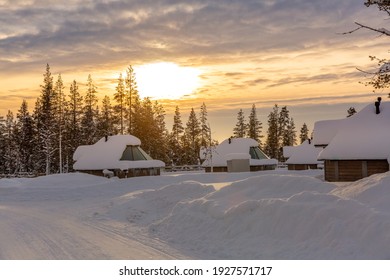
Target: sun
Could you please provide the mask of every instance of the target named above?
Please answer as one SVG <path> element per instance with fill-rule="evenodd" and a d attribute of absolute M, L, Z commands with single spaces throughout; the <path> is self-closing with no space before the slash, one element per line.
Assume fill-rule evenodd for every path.
<path fill-rule="evenodd" d="M 158 62 L 160 63 L 145 64 L 134 68 L 139 93 L 141 97 L 149 97 L 153 99 L 179 99 L 184 96 L 193 94 L 200 85 L 200 77 L 201 72 L 199 69 L 192 67 L 185 67 L 169 62 Z"/>

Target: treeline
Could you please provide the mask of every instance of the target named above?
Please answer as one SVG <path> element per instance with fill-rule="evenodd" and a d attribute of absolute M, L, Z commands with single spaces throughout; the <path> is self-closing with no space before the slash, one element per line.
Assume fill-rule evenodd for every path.
<path fill-rule="evenodd" d="M 108 94 L 99 102 L 97 95 L 97 88 L 91 76 L 88 76 L 86 85 L 81 88 L 76 80 L 72 81 L 67 91 L 60 74 L 54 79 L 48 64 L 43 75 L 40 93 L 31 114 L 25 99 L 16 114 L 9 111 L 5 118 L 0 116 L 0 173 L 5 174 L 27 173 L 44 174 L 71 172 L 73 164 L 73 153 L 79 145 L 92 145 L 106 135 L 131 134 L 141 139 L 142 148 L 154 158 L 159 159 L 170 165 L 198 164 L 200 148 L 216 145 L 218 141 L 212 140 L 206 105 L 201 104 L 198 114 L 192 107 L 186 123 L 183 123 L 179 107 L 175 109 L 171 132 L 166 128 L 164 107 L 160 104 L 148 98 L 140 98 L 133 68 L 129 65 L 124 78 L 120 73 L 112 99 Z M 268 129 L 266 139 L 263 144 L 262 122 L 258 119 L 255 105 L 253 105 L 247 122 L 242 109 L 238 112 L 236 125 L 233 129 L 233 137 L 249 137 L 255 139 L 270 157 L 282 160 L 282 146 L 297 144 L 294 122 L 286 107 L 279 108 L 276 104 L 268 118 Z M 301 142 L 307 139 L 308 129 L 304 123 L 300 136 Z"/>
<path fill-rule="evenodd" d="M 132 134 L 141 139 L 143 149 L 149 153 L 153 158 L 162 160 L 168 164 L 198 164 L 200 146 L 208 146 L 216 142 L 211 139 L 210 128 L 207 121 L 207 106 L 203 103 L 198 116 L 192 108 L 187 123 L 183 125 L 178 107 L 176 107 L 172 132 L 168 132 L 165 122 L 165 112 L 163 106 L 156 101 L 145 98 L 141 99 L 138 93 L 134 70 L 130 65 L 126 72 L 126 77 L 119 76 L 115 92 L 111 98 L 107 95 L 99 102 L 97 96 L 97 88 L 90 74 L 85 88 L 81 88 L 76 80 L 71 83 L 67 91 L 60 75 L 54 80 L 48 64 L 43 77 L 40 94 L 35 103 L 34 111 L 30 113 L 26 100 L 23 101 L 16 115 L 9 111 L 5 118 L 0 117 L 0 173 L 7 174 L 23 173 L 46 174 L 68 172 L 72 171 L 74 152 L 79 145 L 91 145 L 106 135 L 125 134 Z"/>
<path fill-rule="evenodd" d="M 258 118 L 255 104 L 253 104 L 247 122 L 245 119 L 245 115 L 241 108 L 237 114 L 237 122 L 233 130 L 233 137 L 246 137 L 254 139 L 259 142 L 260 147 L 262 148 L 269 157 L 283 161 L 283 146 L 292 146 L 297 144 L 297 133 L 294 120 L 290 115 L 287 105 L 280 108 L 276 103 L 268 116 L 268 128 L 266 134 L 266 139 L 263 144 L 262 137 L 264 139 L 262 123 Z M 299 143 L 302 143 L 309 138 L 309 131 L 305 122 L 300 130 L 299 139 Z"/>

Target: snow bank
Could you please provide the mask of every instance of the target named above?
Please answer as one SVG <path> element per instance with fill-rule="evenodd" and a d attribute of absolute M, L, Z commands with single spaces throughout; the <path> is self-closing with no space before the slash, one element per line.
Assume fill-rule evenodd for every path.
<path fill-rule="evenodd" d="M 172 210 L 177 203 L 202 197 L 215 190 L 213 186 L 190 181 L 186 181 L 180 183 L 169 185 L 156 190 L 148 190 L 132 193 L 122 196 L 120 200 L 116 202 L 117 205 L 111 209 L 108 215 L 113 219 L 126 220 L 132 223 L 136 223 L 139 225 L 146 225 L 166 217 Z"/>
<path fill-rule="evenodd" d="M 199 199 L 179 202 L 169 215 L 150 226 L 151 233 L 175 245 L 198 253 L 202 257 L 245 259 L 347 259 L 386 258 L 390 257 L 390 237 L 387 233 L 390 229 L 390 221 L 374 211 L 354 200 L 344 199 L 328 193 L 334 186 L 309 177 L 289 176 L 261 176 L 233 184 Z"/>
<path fill-rule="evenodd" d="M 309 176 L 303 176 L 298 173 L 286 175 L 267 174 L 233 182 L 218 190 L 207 184 L 190 181 L 169 185 L 159 189 L 141 191 L 123 196 L 121 202 L 112 207 L 108 214 L 112 218 L 126 220 L 132 224 L 144 227 L 153 236 L 180 250 L 198 258 L 219 259 L 386 259 L 390 257 L 390 221 L 389 216 L 372 208 L 374 202 L 365 204 L 361 190 L 363 185 L 376 186 L 379 196 L 370 196 L 374 200 L 380 199 L 379 193 L 386 191 L 377 187 L 384 186 L 390 182 L 390 174 L 368 181 L 361 181 L 356 185 L 351 184 L 343 193 L 334 185 Z"/>
<path fill-rule="evenodd" d="M 62 174 L 55 174 L 46 176 L 42 176 L 33 178 L 20 178 L 4 179 L 0 179 L 0 187 L 11 187 L 30 188 L 39 187 L 62 188 L 73 188 L 90 186 L 94 186 L 102 184 L 109 182 L 106 178 L 80 173 L 66 173 Z"/>
<path fill-rule="evenodd" d="M 386 213 L 390 213 L 390 172 L 385 173 L 377 174 L 371 176 L 349 184 L 335 190 L 333 193 L 341 197 L 353 199 L 357 200 L 361 203 L 373 208 L 377 211 Z"/>

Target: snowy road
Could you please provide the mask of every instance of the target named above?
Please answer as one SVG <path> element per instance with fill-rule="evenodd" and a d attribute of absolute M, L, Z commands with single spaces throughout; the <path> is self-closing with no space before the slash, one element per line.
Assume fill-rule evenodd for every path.
<path fill-rule="evenodd" d="M 136 230 L 131 230 L 128 224 L 124 225 L 118 222 L 100 220 L 93 217 L 93 210 L 113 198 L 102 192 L 103 197 L 97 194 L 94 187 L 65 189 L 61 188 L 50 189 L 42 187 L 33 187 L 31 188 L 0 189 L 0 259 L 137 259 L 161 259 L 184 258 L 180 254 L 170 253 L 166 245 L 160 244 L 158 240 L 148 240 L 146 236 L 132 235 Z"/>
<path fill-rule="evenodd" d="M 47 212 L 35 209 L 29 209 L 21 207 L 1 207 L 0 217 L 1 223 L 1 233 L 0 242 L 1 246 L 0 259 L 169 259 L 173 257 L 140 243 L 107 227 L 97 224 L 89 223 L 67 217 L 62 217 L 59 213 Z"/>

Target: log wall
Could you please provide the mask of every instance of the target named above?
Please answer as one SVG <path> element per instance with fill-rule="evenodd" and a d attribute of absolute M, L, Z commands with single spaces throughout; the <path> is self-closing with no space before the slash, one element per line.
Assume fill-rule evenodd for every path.
<path fill-rule="evenodd" d="M 325 181 L 336 182 L 338 181 L 343 182 L 355 181 L 371 175 L 379 173 L 383 173 L 389 171 L 389 165 L 387 160 L 325 160 Z"/>

